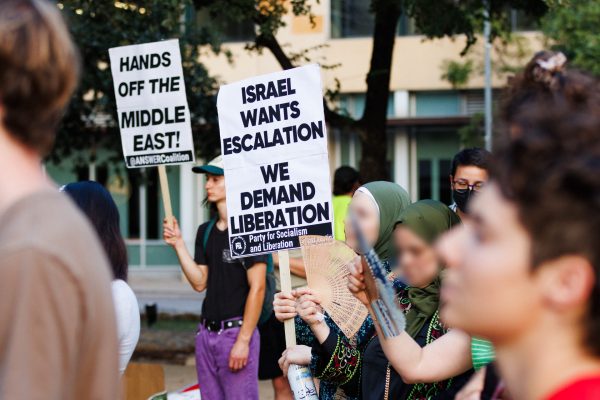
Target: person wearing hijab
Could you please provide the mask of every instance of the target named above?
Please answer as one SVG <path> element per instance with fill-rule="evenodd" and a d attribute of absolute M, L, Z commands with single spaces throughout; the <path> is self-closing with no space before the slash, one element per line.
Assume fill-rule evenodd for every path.
<path fill-rule="evenodd" d="M 335 399 L 358 399 L 359 388 L 354 382 L 346 386 L 350 379 L 326 374 L 323 367 L 332 359 L 320 349 L 320 343 L 328 337 L 315 336 L 315 333 L 323 333 L 322 330 L 313 331 L 314 326 L 308 324 L 297 316 L 295 306 L 297 298 L 302 297 L 318 301 L 310 290 L 298 290 L 289 295 L 278 293 L 274 305 L 277 318 L 283 320 L 295 317 L 298 345 L 286 350 L 279 365 L 287 365 L 283 369 L 285 373 L 290 362 L 295 364 L 310 365 L 313 375 L 320 380 L 319 399 L 324 400 Z M 390 262 L 393 256 L 393 235 L 394 225 L 401 213 L 410 203 L 409 195 L 401 186 L 390 182 L 377 181 L 366 184 L 357 189 L 349 206 L 350 210 L 356 217 L 366 240 L 371 244 L 389 272 Z M 352 338 L 347 338 L 328 315 L 324 313 L 323 326 L 346 343 L 350 343 L 358 349 L 364 349 L 375 332 L 372 319 L 367 317 L 358 331 Z M 344 359 L 344 363 L 350 366 L 345 373 L 350 376 L 359 370 L 359 351 L 353 351 Z M 345 221 L 346 244 L 357 251 L 359 245 L 349 220 Z"/>
<path fill-rule="evenodd" d="M 447 331 L 439 319 L 439 295 L 441 283 L 440 274 L 442 268 L 432 245 L 438 236 L 460 222 L 455 213 L 439 202 L 431 200 L 424 200 L 408 206 L 392 223 L 400 267 L 397 272 L 405 283 L 396 278 L 394 282 L 397 292 L 398 305 L 406 314 L 406 330 L 402 334 L 419 348 L 428 345 L 444 335 Z M 363 399 L 409 399 L 450 397 L 468 380 L 468 374 L 444 381 L 406 382 L 389 363 L 383 350 L 380 338 L 381 333 L 374 330 L 366 346 L 356 346 L 331 330 L 316 352 L 321 352 L 321 359 L 326 361 L 316 367 L 321 376 L 341 381 L 345 391 Z M 315 303 L 311 299 L 300 303 L 298 307 L 300 316 L 310 323 L 314 318 Z M 356 295 L 368 308 L 371 307 L 363 291 Z M 345 366 L 355 361 L 353 370 Z M 356 355 L 353 359 L 349 359 L 348 354 Z"/>
<path fill-rule="evenodd" d="M 409 206 L 396 221 L 394 235 L 399 264 L 398 272 L 402 277 L 406 284 L 398 290 L 398 302 L 406 317 L 406 330 L 394 338 L 385 338 L 376 325 L 376 333 L 364 352 L 362 374 L 361 399 L 408 399 L 431 398 L 453 398 L 456 393 L 465 383 L 470 375 L 469 347 L 470 339 L 465 333 L 459 338 L 465 341 L 464 346 L 457 346 L 466 361 L 459 363 L 458 369 L 451 369 L 452 374 L 437 375 L 438 364 L 445 368 L 445 357 L 453 358 L 453 349 L 446 345 L 446 353 L 437 353 L 427 365 L 432 371 L 422 372 L 419 362 L 426 349 L 436 348 L 437 343 L 444 342 L 448 331 L 439 320 L 439 301 L 442 267 L 433 247 L 434 243 L 440 235 L 461 222 L 458 216 L 442 203 L 432 200 L 423 200 Z M 351 274 L 349 278 L 349 288 L 362 303 L 373 313 L 364 291 L 364 280 L 361 263 L 357 262 L 351 265 Z"/>

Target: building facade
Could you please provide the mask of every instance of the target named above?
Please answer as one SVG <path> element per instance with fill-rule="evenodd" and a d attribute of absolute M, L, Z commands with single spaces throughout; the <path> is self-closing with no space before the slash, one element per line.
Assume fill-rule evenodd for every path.
<path fill-rule="evenodd" d="M 400 21 L 394 49 L 388 109 L 388 146 L 387 159 L 391 178 L 408 190 L 412 198 L 433 198 L 447 203 L 451 202 L 448 176 L 452 157 L 461 147 L 458 130 L 470 122 L 471 117 L 483 111 L 483 74 L 477 71 L 482 64 L 483 44 L 480 39 L 469 55 L 474 61 L 475 74 L 458 90 L 443 78 L 443 65 L 449 61 L 461 61 L 460 54 L 465 44 L 464 38 L 428 40 L 417 32 L 412 21 L 404 15 Z M 370 0 L 322 0 L 313 6 L 314 18 L 312 24 L 308 17 L 285 16 L 286 25 L 277 35 L 286 52 L 296 52 L 310 48 L 309 56 L 313 62 L 338 67 L 321 71 L 325 88 L 333 88 L 340 84 L 339 109 L 356 119 L 362 116 L 372 44 L 373 16 L 368 12 Z M 128 246 L 131 267 L 143 271 L 177 270 L 178 264 L 174 252 L 163 243 L 161 236 L 163 213 L 156 168 L 148 168 L 141 174 L 133 174 L 125 170 L 124 166 L 98 167 L 108 155 L 99 152 L 87 168 L 74 170 L 72 160 L 66 160 L 59 165 L 47 164 L 46 171 L 60 184 L 85 179 L 97 180 L 107 186 L 113 195 L 121 213 L 121 227 Z M 212 20 L 205 15 L 187 13 L 199 24 L 219 24 L 225 46 L 233 56 L 232 63 L 223 55 L 217 56 L 206 50 L 201 59 L 212 75 L 225 83 L 280 70 L 275 58 L 266 50 L 262 55 L 245 51 L 245 44 L 254 37 L 252 23 L 244 24 Z M 201 202 L 204 198 L 203 177 L 192 173 L 189 166 L 171 166 L 167 168 L 174 213 L 179 220 L 185 240 L 192 251 L 197 226 L 206 219 L 207 213 Z M 355 134 L 342 135 L 334 129 L 329 129 L 331 171 L 341 165 L 359 166 L 361 152 L 360 144 Z M 528 20 L 518 13 L 508 9 L 514 30 L 518 32 L 518 50 L 507 48 L 506 53 L 518 53 L 523 61 L 542 46 L 541 35 Z M 506 76 L 494 73 L 493 84 L 496 92 L 505 82 Z M 498 64 L 506 61 L 507 54 L 493 53 L 493 63 Z"/>

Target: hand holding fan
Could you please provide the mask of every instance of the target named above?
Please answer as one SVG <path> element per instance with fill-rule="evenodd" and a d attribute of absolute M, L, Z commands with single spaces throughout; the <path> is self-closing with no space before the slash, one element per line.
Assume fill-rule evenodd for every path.
<path fill-rule="evenodd" d="M 362 259 L 367 295 L 375 316 L 374 320 L 380 327 L 385 337 L 389 338 L 399 335 L 405 328 L 406 322 L 405 317 L 396 304 L 395 299 L 395 291 L 392 283 L 386 279 L 387 272 L 383 264 L 375 251 L 367 242 L 354 215 L 350 214 L 351 219 L 362 255 Z"/>
<path fill-rule="evenodd" d="M 317 293 L 323 308 L 348 338 L 354 336 L 368 315 L 368 311 L 364 305 L 352 295 L 348 288 L 348 270 L 347 266 L 356 256 L 353 250 L 343 243 L 329 237 L 309 235 L 300 238 L 300 242 L 307 276 L 308 286 Z"/>

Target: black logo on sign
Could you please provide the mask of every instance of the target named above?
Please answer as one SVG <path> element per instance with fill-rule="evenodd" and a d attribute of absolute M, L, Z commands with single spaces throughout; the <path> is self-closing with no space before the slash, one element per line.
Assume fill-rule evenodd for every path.
<path fill-rule="evenodd" d="M 235 256 L 239 256 L 244 254 L 246 250 L 246 243 L 243 237 L 237 237 L 232 240 L 232 252 Z"/>

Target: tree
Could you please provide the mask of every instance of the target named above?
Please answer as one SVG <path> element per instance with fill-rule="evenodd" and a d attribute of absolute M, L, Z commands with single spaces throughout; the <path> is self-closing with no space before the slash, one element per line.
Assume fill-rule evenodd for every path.
<path fill-rule="evenodd" d="M 250 21 L 255 25 L 255 37 L 246 49 L 257 52 L 270 51 L 283 69 L 293 68 L 310 57 L 307 52 L 289 53 L 277 39 L 277 31 L 286 24 L 283 17 L 288 13 L 312 17 L 310 0 L 143 0 L 121 1 L 64 0 L 58 4 L 67 19 L 72 33 L 82 53 L 83 67 L 82 81 L 60 129 L 56 147 L 50 159 L 56 160 L 82 153 L 73 150 L 88 150 L 93 161 L 96 148 L 112 148 L 120 161 L 120 142 L 116 120 L 116 110 L 108 60 L 108 48 L 121 45 L 154 41 L 176 37 L 180 39 L 188 99 L 192 116 L 193 130 L 200 155 L 208 157 L 214 154 L 219 146 L 215 101 L 218 82 L 210 76 L 200 61 L 201 46 L 209 45 L 211 51 L 220 52 L 218 26 L 194 27 L 189 18 L 182 18 L 190 11 L 207 12 L 212 19 L 226 18 L 239 23 Z M 429 38 L 462 35 L 466 36 L 466 50 L 475 43 L 483 22 L 484 0 L 369 0 L 374 20 L 373 43 L 369 70 L 366 77 L 365 109 L 361 118 L 353 119 L 337 111 L 331 102 L 324 100 L 326 121 L 344 134 L 356 131 L 362 146 L 360 169 L 365 180 L 387 179 L 386 154 L 387 103 L 390 91 L 390 75 L 398 22 L 402 13 L 414 19 L 417 29 Z M 507 7 L 521 9 L 537 17 L 543 15 L 548 7 L 543 0 L 490 0 L 490 14 L 494 21 L 506 21 Z M 492 34 L 497 35 L 508 29 L 508 24 L 496 23 Z"/>
<path fill-rule="evenodd" d="M 200 45 L 214 44 L 214 38 L 209 31 L 182 25 L 182 17 L 187 7 L 194 7 L 189 0 L 151 0 L 131 2 L 116 2 L 112 0 L 95 1 L 89 0 L 64 0 L 56 3 L 67 22 L 72 35 L 80 50 L 82 66 L 80 85 L 70 104 L 58 133 L 55 147 L 48 159 L 57 162 L 73 155 L 76 166 L 95 161 L 97 149 L 107 149 L 118 166 L 122 164 L 121 145 L 117 120 L 116 105 L 109 63 L 108 49 L 112 47 L 175 38 L 180 38 L 184 76 L 196 147 L 203 156 L 212 156 L 219 145 L 215 96 L 218 89 L 217 81 L 209 75 L 205 67 L 199 61 Z M 219 47 L 215 44 L 212 49 L 218 53 Z"/>
<path fill-rule="evenodd" d="M 477 113 L 471 117 L 470 123 L 460 128 L 458 131 L 460 142 L 462 148 L 467 148 L 478 147 L 482 148 L 485 146 L 484 129 L 484 115 L 481 113 Z"/>
<path fill-rule="evenodd" d="M 445 36 L 466 35 L 466 50 L 477 41 L 477 34 L 482 28 L 484 17 L 484 0 L 371 0 L 371 11 L 374 16 L 373 44 L 370 65 L 366 78 L 367 87 L 364 112 L 360 118 L 355 120 L 336 112 L 329 102 L 325 101 L 325 116 L 330 125 L 339 129 L 342 133 L 352 131 L 357 132 L 362 148 L 360 171 L 364 181 L 389 178 L 386 163 L 386 138 L 387 118 L 386 114 L 392 65 L 392 56 L 396 38 L 398 21 L 402 13 L 414 19 L 418 30 L 429 38 L 440 38 Z M 248 50 L 260 52 L 266 50 L 270 51 L 283 69 L 293 68 L 297 63 L 293 55 L 287 54 L 277 38 L 277 30 L 285 25 L 281 17 L 286 13 L 285 2 L 278 0 L 231 0 L 224 6 L 225 1 L 205 0 L 193 0 L 197 8 L 206 8 L 214 16 L 222 15 L 224 9 L 229 17 L 240 21 L 251 18 L 256 25 L 256 35 L 252 44 L 248 46 Z M 548 10 L 547 4 L 541 0 L 495 0 L 490 2 L 489 12 L 492 19 L 501 22 L 494 24 L 493 36 L 509 29 L 506 11 L 510 8 L 520 9 L 538 18 Z M 290 4 L 295 15 L 311 15 L 311 9 L 309 0 L 292 0 Z"/>
<path fill-rule="evenodd" d="M 553 7 L 541 21 L 542 30 L 550 40 L 554 49 L 562 51 L 568 57 L 570 64 L 583 69 L 600 76 L 600 41 L 598 35 L 598 21 L 600 21 L 600 0 L 571 0 L 566 4 L 560 4 Z"/>

